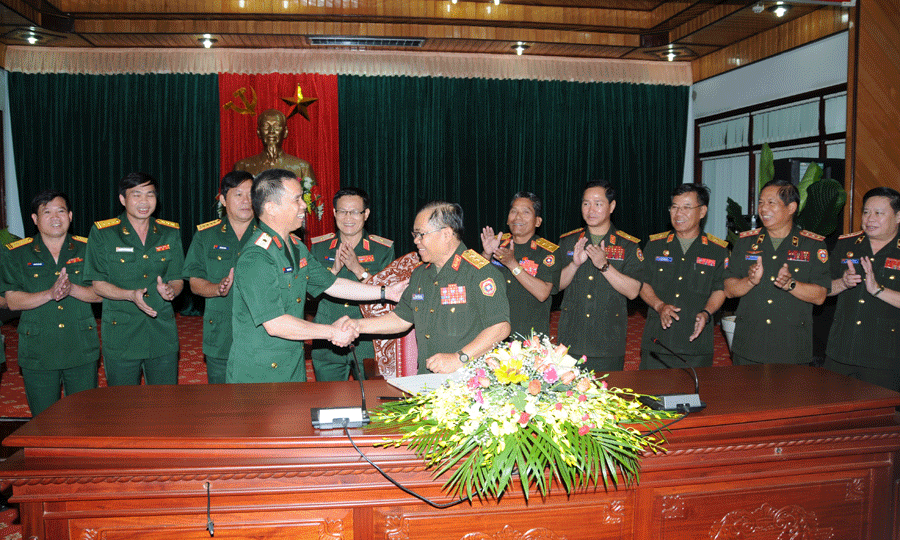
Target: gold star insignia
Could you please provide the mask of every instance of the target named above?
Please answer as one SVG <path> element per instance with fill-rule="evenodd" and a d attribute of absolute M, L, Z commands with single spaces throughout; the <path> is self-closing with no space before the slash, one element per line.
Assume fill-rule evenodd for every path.
<path fill-rule="evenodd" d="M 308 107 L 317 101 L 319 98 L 304 98 L 302 92 L 301 86 L 298 83 L 296 91 L 296 95 L 289 98 L 281 98 L 283 102 L 292 107 L 286 118 L 289 119 L 296 114 L 300 114 L 309 121 Z"/>

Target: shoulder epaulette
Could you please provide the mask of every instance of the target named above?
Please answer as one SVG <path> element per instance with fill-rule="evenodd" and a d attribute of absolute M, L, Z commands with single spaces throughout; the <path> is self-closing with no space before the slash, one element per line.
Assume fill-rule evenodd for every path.
<path fill-rule="evenodd" d="M 176 229 L 180 229 L 180 225 L 176 222 L 174 222 L 157 218 L 156 223 L 172 228 Z"/>
<path fill-rule="evenodd" d="M 640 240 L 638 238 L 624 232 L 620 230 L 615 230 L 615 234 L 634 243 L 640 243 Z"/>
<path fill-rule="evenodd" d="M 81 236 L 76 235 L 72 235 L 72 239 L 82 243 L 86 243 L 88 242 L 88 238 Z"/>
<path fill-rule="evenodd" d="M 743 238 L 750 236 L 758 234 L 761 230 L 761 228 L 758 228 L 750 230 L 741 233 L 738 237 Z"/>
<path fill-rule="evenodd" d="M 804 229 L 800 231 L 800 235 L 803 236 L 810 238 L 815 240 L 824 241 L 825 237 L 821 235 L 815 233 Z"/>
<path fill-rule="evenodd" d="M 488 260 L 472 249 L 468 249 L 462 254 L 462 258 L 471 264 L 478 269 L 480 269 L 489 264 Z"/>
<path fill-rule="evenodd" d="M 295 245 L 297 245 L 302 242 L 302 239 L 297 235 L 293 233 L 290 233 L 289 236 L 292 241 Z"/>
<path fill-rule="evenodd" d="M 105 220 L 101 221 L 95 221 L 95 225 L 98 229 L 102 229 L 117 225 L 121 223 L 121 221 L 118 217 Z"/>
<path fill-rule="evenodd" d="M 7 250 L 12 250 L 30 243 L 33 241 L 33 237 L 28 237 L 6 244 Z"/>
<path fill-rule="evenodd" d="M 584 228 L 579 228 L 562 234 L 560 238 L 561 238 L 577 233 L 581 232 L 583 229 Z"/>
<path fill-rule="evenodd" d="M 839 240 L 855 237 L 861 235 L 864 231 L 860 230 L 860 231 L 853 232 L 839 236 Z"/>
<path fill-rule="evenodd" d="M 202 231 L 209 228 L 213 227 L 221 223 L 223 221 L 220 219 L 216 219 L 202 224 L 197 225 L 196 227 L 198 231 Z"/>
<path fill-rule="evenodd" d="M 536 244 L 551 253 L 555 252 L 559 247 L 557 244 L 555 244 L 544 238 L 539 238 L 536 242 Z"/>
<path fill-rule="evenodd" d="M 329 233 L 319 236 L 315 237 L 311 239 L 311 244 L 315 244 L 319 243 L 323 241 L 329 240 L 335 237 L 335 233 L 331 232 L 333 233 Z"/>
<path fill-rule="evenodd" d="M 375 235 L 370 234 L 369 237 L 371 240 L 387 247 L 392 247 L 394 243 L 392 240 L 382 237 Z"/>
<path fill-rule="evenodd" d="M 668 231 L 664 231 L 666 232 L 662 232 L 654 234 L 649 236 L 649 241 L 654 241 L 663 239 L 667 237 L 669 233 Z"/>
<path fill-rule="evenodd" d="M 727 241 L 726 241 L 711 234 L 707 233 L 706 235 L 709 240 L 710 241 L 720 246 L 720 247 L 727 248 Z"/>
<path fill-rule="evenodd" d="M 263 231 L 260 236 L 254 243 L 255 245 L 260 247 L 264 249 L 268 249 L 271 243 L 273 238 Z"/>

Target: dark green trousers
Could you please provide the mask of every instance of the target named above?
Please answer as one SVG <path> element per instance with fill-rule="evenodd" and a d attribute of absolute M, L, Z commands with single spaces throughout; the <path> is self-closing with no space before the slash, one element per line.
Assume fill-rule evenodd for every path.
<path fill-rule="evenodd" d="M 205 356 L 207 372 L 208 384 L 225 384 L 225 377 L 228 358 L 220 358 L 208 356 Z"/>
<path fill-rule="evenodd" d="M 23 376 L 26 396 L 33 417 L 38 415 L 61 398 L 60 390 L 61 386 L 66 396 L 85 390 L 97 388 L 98 384 L 98 362 L 94 361 L 83 365 L 65 369 L 55 370 L 34 370 L 23 367 L 20 368 Z"/>
<path fill-rule="evenodd" d="M 143 373 L 147 385 L 174 385 L 178 383 L 178 352 L 147 359 L 126 359 L 111 357 L 104 355 L 104 365 L 108 386 L 139 385 Z"/>

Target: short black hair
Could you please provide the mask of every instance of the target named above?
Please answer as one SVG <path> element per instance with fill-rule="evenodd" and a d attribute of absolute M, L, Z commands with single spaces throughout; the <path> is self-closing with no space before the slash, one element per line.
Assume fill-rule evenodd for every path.
<path fill-rule="evenodd" d="M 534 212 L 536 217 L 541 217 L 542 206 L 542 202 L 540 198 L 532 192 L 524 191 L 520 191 L 515 194 L 512 199 L 510 203 L 510 208 L 517 199 L 522 199 L 522 198 L 530 200 L 532 203 Z"/>
<path fill-rule="evenodd" d="M 253 175 L 246 171 L 233 171 L 228 173 L 222 178 L 220 186 L 220 193 L 224 198 L 230 189 L 238 186 L 242 183 L 248 180 L 253 180 Z"/>
<path fill-rule="evenodd" d="M 889 199 L 891 208 L 895 213 L 900 211 L 900 192 L 891 188 L 885 187 L 877 187 L 871 189 L 865 193 L 862 201 L 863 207 L 867 200 L 872 197 L 884 197 Z"/>
<path fill-rule="evenodd" d="M 442 201 L 433 201 L 424 205 L 417 213 L 417 216 L 420 212 L 430 211 L 428 223 L 436 229 L 446 227 L 450 227 L 453 231 L 457 239 L 461 240 L 464 232 L 463 217 L 463 210 L 459 204 Z"/>
<path fill-rule="evenodd" d="M 763 190 L 769 187 L 778 187 L 778 194 L 782 201 L 786 206 L 793 202 L 797 204 L 799 209 L 800 198 L 798 189 L 794 184 L 789 181 L 780 179 L 773 179 L 765 184 L 760 191 L 760 197 Z"/>
<path fill-rule="evenodd" d="M 44 190 L 36 195 L 31 202 L 31 213 L 37 215 L 41 206 L 45 205 L 58 197 L 62 198 L 64 200 L 67 210 L 71 211 L 71 207 L 69 197 L 63 192 L 55 190 Z"/>
<path fill-rule="evenodd" d="M 369 209 L 369 195 L 365 190 L 355 187 L 347 187 L 341 189 L 336 192 L 333 198 L 333 206 L 336 210 L 337 201 L 342 197 L 347 196 L 359 196 L 363 201 L 364 210 Z"/>
<path fill-rule="evenodd" d="M 586 183 L 582 193 L 583 194 L 589 189 L 597 187 L 605 189 L 605 195 L 609 203 L 613 203 L 616 199 L 616 191 L 612 186 L 610 182 L 604 179 L 598 179 L 596 180 L 592 180 Z"/>
<path fill-rule="evenodd" d="M 119 183 L 119 195 L 123 197 L 125 196 L 128 189 L 134 188 L 145 184 L 149 184 L 154 187 L 159 196 L 159 184 L 155 178 L 148 174 L 140 172 L 132 172 L 124 176 Z"/>
<path fill-rule="evenodd" d="M 275 201 L 283 195 L 284 191 L 284 179 L 292 179 L 296 180 L 296 174 L 288 170 L 282 169 L 270 169 L 262 172 L 254 178 L 251 193 L 251 201 L 254 212 L 256 216 L 262 216 L 262 211 L 266 202 Z"/>
<path fill-rule="evenodd" d="M 710 194 L 709 190 L 704 184 L 684 183 L 675 188 L 672 194 L 672 198 L 688 193 L 694 193 L 698 201 L 701 206 L 709 206 Z"/>

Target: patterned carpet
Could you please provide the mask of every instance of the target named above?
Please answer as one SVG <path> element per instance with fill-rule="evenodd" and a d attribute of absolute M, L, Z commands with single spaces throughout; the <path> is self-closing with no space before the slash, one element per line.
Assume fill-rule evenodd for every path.
<path fill-rule="evenodd" d="M 18 366 L 16 356 L 18 336 L 16 329 L 17 319 L 0 326 L 5 342 L 6 370 L 2 375 L 2 384 L 0 384 L 0 418 L 30 418 L 31 414 L 26 401 L 23 382 Z M 180 347 L 179 384 L 206 384 L 206 369 L 202 351 L 202 319 L 198 317 L 176 315 L 176 321 L 179 329 Z M 637 370 L 640 362 L 640 344 L 644 323 L 644 313 L 639 310 L 634 310 L 629 317 L 629 321 L 625 370 Z M 726 343 L 719 327 L 714 333 L 715 350 L 714 365 L 731 365 Z M 551 319 L 551 334 L 555 336 L 559 312 L 553 312 Z M 101 364 L 99 376 L 100 386 L 106 386 L 105 375 Z M 314 380 L 311 363 L 307 359 L 307 372 L 308 380 Z"/>

